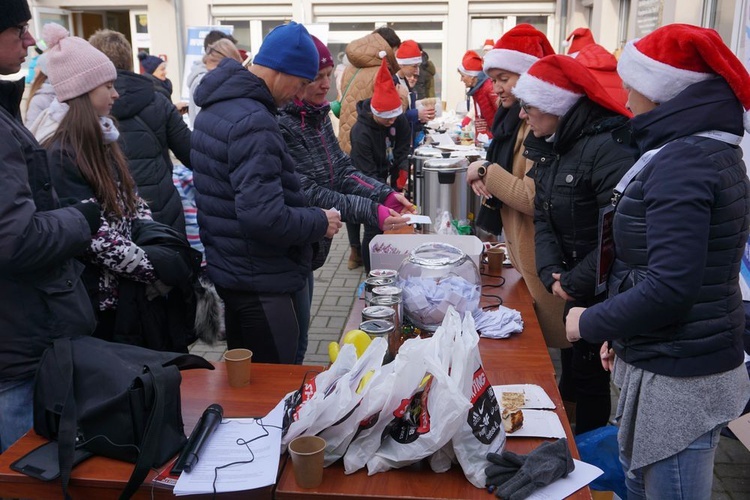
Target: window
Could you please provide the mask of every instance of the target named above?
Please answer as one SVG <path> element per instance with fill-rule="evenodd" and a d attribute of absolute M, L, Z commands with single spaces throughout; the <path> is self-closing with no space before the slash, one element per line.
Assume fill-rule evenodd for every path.
<path fill-rule="evenodd" d="M 732 36 L 735 23 L 734 13 L 735 15 L 736 0 L 705 0 L 704 7 L 703 25 L 714 29 L 719 33 L 726 44 L 731 46 L 732 40 Z"/>
<path fill-rule="evenodd" d="M 250 26 L 250 21 L 242 20 L 225 20 L 220 22 L 221 25 L 230 25 L 234 27 L 232 35 L 237 41 L 237 47 L 245 50 L 249 50 L 251 45 L 251 39 L 250 35 L 251 31 Z"/>

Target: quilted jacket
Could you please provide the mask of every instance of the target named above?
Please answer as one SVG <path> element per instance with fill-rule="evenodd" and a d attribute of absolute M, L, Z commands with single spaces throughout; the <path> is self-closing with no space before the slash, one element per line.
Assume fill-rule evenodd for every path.
<path fill-rule="evenodd" d="M 345 70 L 339 91 L 342 95 L 346 92 L 341 103 L 341 107 L 338 138 L 341 148 L 345 153 L 350 154 L 351 150 L 350 131 L 357 119 L 356 104 L 360 101 L 372 97 L 375 77 L 381 64 L 380 52 L 385 51 L 391 68 L 398 68 L 394 52 L 382 36 L 374 32 L 347 44 L 346 55 L 351 64 Z"/>

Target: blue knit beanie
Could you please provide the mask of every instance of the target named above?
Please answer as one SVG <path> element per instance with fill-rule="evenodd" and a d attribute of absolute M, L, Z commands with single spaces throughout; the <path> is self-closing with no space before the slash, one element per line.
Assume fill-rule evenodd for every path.
<path fill-rule="evenodd" d="M 153 72 L 165 61 L 157 56 L 150 55 L 145 52 L 139 52 L 138 57 L 144 70 L 149 74 L 153 74 Z"/>
<path fill-rule="evenodd" d="M 253 63 L 273 69 L 283 73 L 311 80 L 315 79 L 318 71 L 319 59 L 318 52 L 312 39 L 305 27 L 301 24 L 292 21 L 287 24 L 278 26 L 271 31 L 263 41 L 258 53 L 253 60 Z"/>

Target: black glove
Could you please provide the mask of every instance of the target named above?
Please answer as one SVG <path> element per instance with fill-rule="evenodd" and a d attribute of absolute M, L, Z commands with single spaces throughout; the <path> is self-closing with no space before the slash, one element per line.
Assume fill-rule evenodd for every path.
<path fill-rule="evenodd" d="M 99 204 L 94 202 L 78 202 L 70 206 L 81 212 L 85 218 L 89 226 L 92 235 L 97 233 L 101 225 L 101 220 L 100 216 L 101 208 Z"/>
<path fill-rule="evenodd" d="M 485 468 L 486 480 L 486 486 L 491 487 L 496 487 L 506 482 L 518 472 L 526 459 L 526 455 L 519 455 L 510 451 L 505 451 L 501 454 L 493 453 L 488 453 L 487 460 L 493 464 Z M 494 488 L 490 490 L 494 492 Z"/>
<path fill-rule="evenodd" d="M 562 438 L 555 442 L 545 442 L 526 456 L 524 463 L 515 475 L 498 487 L 496 495 L 506 500 L 521 500 L 526 498 L 538 489 L 549 484 L 562 477 L 566 477 L 575 467 L 566 439 Z"/>

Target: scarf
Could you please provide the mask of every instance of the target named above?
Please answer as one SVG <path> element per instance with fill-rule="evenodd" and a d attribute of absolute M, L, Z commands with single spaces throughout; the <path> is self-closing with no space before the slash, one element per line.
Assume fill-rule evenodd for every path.
<path fill-rule="evenodd" d="M 120 134 L 114 123 L 112 119 L 106 116 L 101 116 L 99 120 L 102 131 L 103 137 L 103 143 L 106 145 L 117 142 Z"/>

